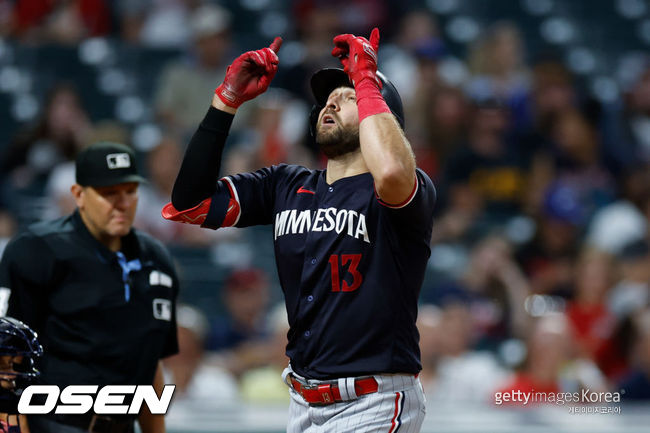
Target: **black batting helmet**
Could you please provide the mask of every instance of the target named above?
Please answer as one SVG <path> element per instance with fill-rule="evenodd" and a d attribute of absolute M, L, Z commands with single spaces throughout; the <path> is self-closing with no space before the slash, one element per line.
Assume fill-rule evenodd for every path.
<path fill-rule="evenodd" d="M 310 115 L 310 131 L 313 137 L 316 133 L 316 124 L 320 110 L 324 107 L 331 92 L 338 87 L 353 87 L 348 76 L 342 69 L 336 68 L 324 68 L 314 73 L 311 78 L 310 84 L 316 103 L 312 108 Z M 395 87 L 385 75 L 378 71 L 377 76 L 380 80 L 382 84 L 381 93 L 386 103 L 400 125 L 404 130 L 404 118 L 403 107 L 400 95 Z"/>

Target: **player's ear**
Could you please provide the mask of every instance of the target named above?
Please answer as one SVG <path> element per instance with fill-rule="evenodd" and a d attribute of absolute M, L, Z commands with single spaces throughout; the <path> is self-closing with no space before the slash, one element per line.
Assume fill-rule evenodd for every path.
<path fill-rule="evenodd" d="M 71 193 L 76 203 L 77 207 L 82 208 L 84 191 L 82 186 L 76 183 L 70 187 L 70 189 Z"/>

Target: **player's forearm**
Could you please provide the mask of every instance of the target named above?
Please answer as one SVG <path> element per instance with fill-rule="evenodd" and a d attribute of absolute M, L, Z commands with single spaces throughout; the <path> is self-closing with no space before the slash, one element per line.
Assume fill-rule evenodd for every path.
<path fill-rule="evenodd" d="M 373 177 L 378 195 L 385 202 L 395 204 L 403 202 L 412 193 L 415 180 L 415 159 L 410 145 L 394 117 L 391 113 L 379 113 L 362 120 L 359 128 L 361 151 L 365 162 Z"/>
<path fill-rule="evenodd" d="M 172 192 L 172 203 L 177 210 L 183 210 L 191 208 L 212 195 L 215 190 L 221 164 L 223 150 L 234 115 L 227 110 L 219 109 L 213 104 L 190 141 L 187 149 Z"/>

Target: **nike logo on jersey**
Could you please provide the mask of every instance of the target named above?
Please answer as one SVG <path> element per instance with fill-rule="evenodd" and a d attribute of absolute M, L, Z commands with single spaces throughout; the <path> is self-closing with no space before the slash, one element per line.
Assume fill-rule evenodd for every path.
<path fill-rule="evenodd" d="M 302 193 L 315 194 L 315 193 L 316 192 L 305 189 L 302 185 L 297 191 L 297 195 L 298 194 Z"/>
<path fill-rule="evenodd" d="M 365 215 L 353 210 L 339 209 L 331 207 L 329 208 L 322 208 L 315 211 L 307 210 L 299 211 L 295 209 L 285 210 L 275 214 L 274 237 L 277 241 L 278 237 L 291 234 L 300 234 L 308 232 L 329 232 L 334 231 L 338 234 L 343 233 L 371 244 L 368 234 Z"/>

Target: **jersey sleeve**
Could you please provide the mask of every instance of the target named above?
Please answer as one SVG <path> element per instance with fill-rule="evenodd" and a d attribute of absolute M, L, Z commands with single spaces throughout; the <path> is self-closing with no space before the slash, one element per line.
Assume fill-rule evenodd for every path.
<path fill-rule="evenodd" d="M 254 225 L 262 225 L 271 224 L 276 194 L 276 187 L 286 170 L 286 164 L 267 167 L 252 172 L 222 177 L 218 183 L 217 191 L 212 197 L 212 204 L 206 220 L 206 227 L 246 227 Z"/>
<path fill-rule="evenodd" d="M 392 218 L 398 220 L 402 223 L 412 227 L 430 227 L 436 200 L 436 190 L 433 183 L 427 174 L 420 169 L 416 169 L 416 181 L 411 195 L 402 203 L 394 205 L 388 204 L 384 202 L 377 196 L 378 201 L 386 211 L 390 214 Z"/>
<path fill-rule="evenodd" d="M 6 246 L 0 265 L 0 307 L 2 315 L 6 315 L 21 320 L 33 328 L 36 332 L 42 331 L 43 320 L 47 307 L 47 292 L 55 280 L 55 257 L 44 241 L 30 232 L 26 232 L 17 236 Z"/>

